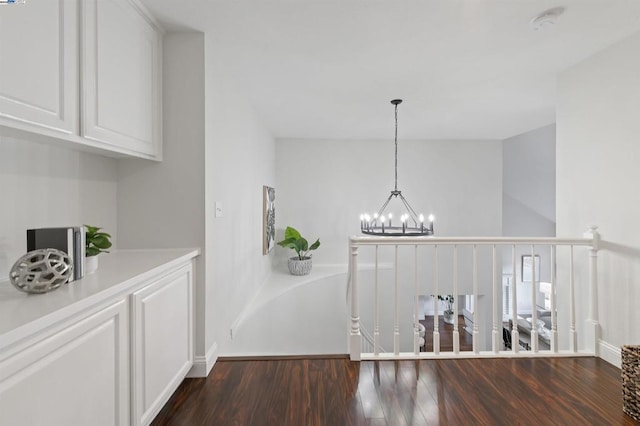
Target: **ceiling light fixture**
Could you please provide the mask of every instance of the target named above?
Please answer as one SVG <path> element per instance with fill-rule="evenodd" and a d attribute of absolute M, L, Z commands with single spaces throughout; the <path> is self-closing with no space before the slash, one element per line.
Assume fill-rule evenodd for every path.
<path fill-rule="evenodd" d="M 389 236 L 422 236 L 433 235 L 434 230 L 433 226 L 434 216 L 430 215 L 428 219 L 430 224 L 425 225 L 425 219 L 422 214 L 418 215 L 404 197 L 398 187 L 398 143 L 397 139 L 398 127 L 398 105 L 403 102 L 400 98 L 390 101 L 395 107 L 395 185 L 390 195 L 379 210 L 372 216 L 368 214 L 363 214 L 360 216 L 361 228 L 361 232 L 368 235 Z M 393 222 L 393 213 L 389 212 L 386 216 L 385 211 L 390 201 L 395 198 L 400 199 L 405 212 L 399 216 L 399 221 Z"/>
<path fill-rule="evenodd" d="M 556 7 L 544 11 L 532 18 L 529 23 L 530 28 L 535 31 L 547 28 L 555 25 L 560 15 L 564 14 L 565 8 L 563 7 Z"/>

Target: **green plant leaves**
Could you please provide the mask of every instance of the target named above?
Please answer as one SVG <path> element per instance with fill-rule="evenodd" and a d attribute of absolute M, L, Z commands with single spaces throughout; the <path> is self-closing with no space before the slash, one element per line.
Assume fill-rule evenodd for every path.
<path fill-rule="evenodd" d="M 308 252 L 317 249 L 320 245 L 320 239 L 316 240 L 310 247 L 308 242 L 295 228 L 288 226 L 285 230 L 285 239 L 277 243 L 281 247 L 293 249 L 297 254 L 300 260 L 302 260 L 308 256 Z"/>
<path fill-rule="evenodd" d="M 285 239 L 292 239 L 297 240 L 303 237 L 301 235 L 295 228 L 288 226 L 285 230 Z"/>
<path fill-rule="evenodd" d="M 289 238 L 276 243 L 279 245 L 285 248 L 289 248 L 295 250 L 297 250 L 297 242 L 295 239 Z"/>
<path fill-rule="evenodd" d="M 102 252 L 108 253 L 107 249 L 113 245 L 110 241 L 111 235 L 105 232 L 100 232 L 101 228 L 88 225 L 84 225 L 86 229 L 86 257 L 94 256 Z"/>

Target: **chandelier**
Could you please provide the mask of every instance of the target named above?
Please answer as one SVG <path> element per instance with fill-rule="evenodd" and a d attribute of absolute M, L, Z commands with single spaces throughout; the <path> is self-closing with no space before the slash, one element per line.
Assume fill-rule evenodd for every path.
<path fill-rule="evenodd" d="M 398 189 L 397 181 L 398 171 L 398 143 L 397 139 L 398 129 L 398 105 L 403 102 L 400 98 L 391 101 L 395 108 L 395 185 L 389 196 L 380 209 L 372 216 L 368 214 L 360 214 L 361 232 L 368 235 L 389 236 L 424 236 L 433 235 L 434 231 L 433 225 L 434 219 L 434 215 L 428 217 L 429 224 L 425 224 L 425 217 L 421 214 L 418 215 Z M 386 209 L 390 201 L 395 198 L 401 201 L 405 211 L 399 216 L 399 220 L 394 221 L 394 217 L 392 212 L 386 213 Z"/>

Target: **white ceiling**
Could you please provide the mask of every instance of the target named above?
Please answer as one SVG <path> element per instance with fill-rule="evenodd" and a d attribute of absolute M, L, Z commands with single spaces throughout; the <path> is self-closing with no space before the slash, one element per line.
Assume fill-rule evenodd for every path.
<path fill-rule="evenodd" d="M 395 98 L 405 99 L 399 110 L 399 137 L 415 139 L 503 139 L 555 122 L 555 83 L 558 73 L 602 49 L 640 30 L 640 1 L 636 0 L 386 0 L 266 0 L 143 0 L 146 6 L 170 29 L 193 29 L 207 32 L 208 54 L 216 54 L 233 74 L 253 105 L 260 120 L 278 138 L 386 139 L 393 136 L 393 106 L 388 102 Z M 555 6 L 563 6 L 567 9 L 552 28 L 534 31 L 527 24 L 538 13 Z"/>

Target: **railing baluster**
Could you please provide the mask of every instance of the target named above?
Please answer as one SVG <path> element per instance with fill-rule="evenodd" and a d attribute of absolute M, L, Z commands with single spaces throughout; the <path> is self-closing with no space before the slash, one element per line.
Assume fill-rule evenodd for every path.
<path fill-rule="evenodd" d="M 375 307 L 374 330 L 374 355 L 379 357 L 380 347 L 380 340 L 379 317 L 379 247 L 377 244 L 375 247 L 375 287 L 374 291 Z"/>
<path fill-rule="evenodd" d="M 390 358 L 405 358 L 440 357 L 449 358 L 484 357 L 496 354 L 511 356 L 528 355 L 566 356 L 572 354 L 590 355 L 593 349 L 597 355 L 599 326 L 597 314 L 597 293 L 591 293 L 587 312 L 576 310 L 576 293 L 582 289 L 577 280 L 583 272 L 588 272 L 591 279 L 588 289 L 592 291 L 597 284 L 597 238 L 588 239 L 585 234 L 584 239 L 495 237 L 466 239 L 462 238 L 397 238 L 379 239 L 351 237 L 350 242 L 349 272 L 350 308 L 349 352 L 351 360 Z M 420 305 L 420 279 L 420 251 L 422 246 L 433 247 L 433 352 L 422 354 L 421 335 L 421 312 L 425 307 Z M 373 334 L 361 327 L 359 312 L 359 246 L 375 246 L 373 313 Z M 517 251 L 529 247 L 531 256 L 530 273 L 527 283 L 531 282 L 531 325 L 523 329 L 523 338 L 531 337 L 531 345 L 523 344 L 529 352 L 521 354 L 518 321 L 518 268 L 522 267 Z M 463 350 L 459 320 L 462 307 L 459 298 L 461 281 L 471 269 L 473 297 L 467 300 L 473 304 L 472 348 Z M 541 315 L 537 307 L 541 265 L 546 265 L 547 245 L 549 258 L 550 286 L 545 285 L 545 293 L 550 291 L 545 307 L 550 309 L 550 332 L 548 336 L 549 350 L 540 350 L 540 332 L 537 324 Z M 441 353 L 439 318 L 440 303 L 437 296 L 440 292 L 451 293 L 454 299 L 453 312 L 452 352 Z M 479 262 L 488 265 L 477 248 L 491 245 L 492 279 L 492 312 L 485 312 L 489 307 L 488 302 L 479 309 L 480 287 L 486 269 Z M 502 249 L 511 246 L 511 296 L 500 300 L 498 257 L 502 255 Z M 452 289 L 439 290 L 439 269 L 438 246 L 452 246 Z M 409 339 L 400 347 L 401 315 L 406 315 L 406 304 L 413 293 L 413 353 L 409 352 Z M 380 269 L 389 269 L 394 267 L 393 314 L 384 311 L 383 284 Z M 569 279 L 558 279 L 557 259 L 559 245 L 569 248 Z M 590 248 L 589 266 L 578 270 L 574 260 L 574 246 Z M 487 319 L 485 326 L 489 325 L 487 316 L 481 313 L 492 315 L 491 348 L 485 348 L 485 341 L 489 336 L 480 334 L 482 318 Z M 394 246 L 394 265 L 381 264 L 380 246 Z M 558 315 L 558 301 L 560 296 L 568 298 L 568 322 L 560 322 Z M 504 324 L 505 318 L 500 310 L 501 300 L 512 305 L 511 324 L 507 331 Z M 586 337 L 581 343 L 589 352 L 579 352 L 577 329 L 584 319 L 586 326 Z M 408 268 L 411 260 L 409 246 L 413 246 L 413 292 L 409 269 L 400 273 L 400 256 Z M 503 335 L 508 339 L 510 333 L 512 346 L 509 354 L 501 351 Z M 388 327 L 393 315 L 393 336 L 384 337 L 385 320 Z M 460 255 L 460 248 L 472 247 L 472 260 Z M 384 340 L 393 340 L 393 351 L 384 351 Z M 560 345 L 559 341 L 568 332 L 569 348 Z M 408 251 L 400 253 L 400 246 L 406 246 Z"/>
<path fill-rule="evenodd" d="M 395 267 L 394 290 L 394 353 L 397 357 L 399 354 L 400 339 L 399 334 L 399 308 L 398 285 L 399 287 L 398 278 L 398 271 L 399 267 L 398 258 L 398 245 L 395 245 Z"/>
<path fill-rule="evenodd" d="M 357 278 L 358 274 L 358 266 L 357 262 L 358 250 L 358 246 L 352 244 L 351 247 L 351 325 L 350 348 L 350 359 L 353 361 L 359 361 L 361 358 L 361 352 L 362 348 L 359 319 L 358 298 L 358 282 Z"/>
<path fill-rule="evenodd" d="M 551 273 L 551 291 L 550 298 L 551 320 L 551 336 L 550 340 L 551 344 L 551 351 L 554 353 L 558 353 L 558 342 L 557 323 L 556 300 L 556 245 L 551 245 L 551 265 L 550 269 Z"/>
<path fill-rule="evenodd" d="M 597 356 L 599 352 L 600 326 L 598 308 L 598 280 L 597 263 L 599 240 L 599 235 L 597 231 L 597 226 L 591 226 L 589 234 L 593 239 L 591 248 L 589 250 L 589 294 L 590 308 L 589 317 L 586 322 L 588 328 L 586 331 L 587 341 L 590 346 L 589 349 Z"/>
<path fill-rule="evenodd" d="M 459 349 L 460 344 L 459 340 L 458 319 L 458 249 L 457 245 L 454 245 L 453 270 L 453 292 L 454 302 L 453 306 L 454 310 L 453 317 L 453 352 L 458 355 Z"/>
<path fill-rule="evenodd" d="M 574 246 L 570 244 L 570 268 L 569 291 L 570 319 L 570 351 L 577 352 L 577 334 L 576 329 L 575 308 L 574 267 Z"/>
<path fill-rule="evenodd" d="M 513 353 L 519 353 L 519 334 L 517 326 L 517 321 L 518 317 L 517 312 L 517 285 L 516 252 L 516 247 L 515 243 L 512 247 L 512 306 L 513 310 L 512 317 L 512 329 L 511 333 L 512 337 L 512 349 Z"/>
<path fill-rule="evenodd" d="M 472 342 L 473 348 L 474 353 L 479 354 L 479 332 L 477 311 L 478 307 L 478 284 L 477 261 L 477 247 L 474 243 L 473 248 L 473 334 L 473 338 Z M 494 246 L 494 252 L 495 250 L 495 244 Z"/>
<path fill-rule="evenodd" d="M 537 322 L 537 296 L 536 285 L 537 281 L 536 270 L 536 265 L 535 248 L 533 244 L 531 246 L 531 260 L 532 258 L 531 266 L 532 270 L 531 271 L 532 287 L 531 291 L 532 297 L 532 306 L 531 329 L 530 333 L 531 345 L 531 349 L 533 353 L 537 353 L 539 345 L 538 339 Z"/>
<path fill-rule="evenodd" d="M 438 246 L 434 244 L 433 270 L 434 292 L 434 314 L 433 337 L 433 351 L 435 354 L 439 354 L 440 350 L 439 318 L 438 311 L 438 250 L 437 252 Z"/>
<path fill-rule="evenodd" d="M 498 324 L 499 319 L 498 312 L 498 290 L 497 265 L 496 248 L 493 244 L 492 255 L 492 280 L 493 314 L 492 337 L 492 346 L 494 353 L 499 353 L 500 338 Z M 501 323 L 501 316 L 500 321 Z"/>
<path fill-rule="evenodd" d="M 414 248 L 414 337 L 414 354 L 418 356 L 420 352 L 419 337 L 419 329 L 418 302 L 419 298 L 418 289 L 418 245 L 415 245 Z"/>

